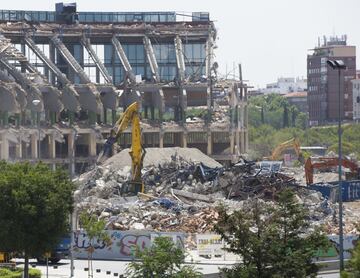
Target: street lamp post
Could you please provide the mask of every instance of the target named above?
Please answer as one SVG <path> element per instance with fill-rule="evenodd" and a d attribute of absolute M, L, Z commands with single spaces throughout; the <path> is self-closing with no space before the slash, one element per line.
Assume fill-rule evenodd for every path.
<path fill-rule="evenodd" d="M 40 117 L 37 117 L 37 121 L 38 133 L 38 143 L 37 141 L 38 149 L 38 161 L 40 161 L 41 152 L 40 149 L 40 138 L 41 134 L 40 125 Z M 41 101 L 37 99 L 33 99 L 35 100 L 32 100 L 32 104 L 37 107 L 40 103 Z M 37 115 L 39 115 L 38 113 Z"/>
<path fill-rule="evenodd" d="M 71 236 L 70 249 L 70 278 L 74 278 L 74 249 L 73 245 L 74 239 L 74 233 L 76 229 L 76 206 L 74 206 L 73 211 L 70 215 Z M 74 147 L 75 149 L 75 141 L 77 137 L 77 130 L 75 129 L 73 130 L 70 154 L 69 161 L 69 175 L 71 182 L 73 179 L 74 174 L 73 170 L 73 166 L 75 158 Z"/>
<path fill-rule="evenodd" d="M 342 135 L 341 124 L 342 120 L 341 99 L 341 69 L 346 69 L 345 63 L 341 60 L 328 60 L 327 63 L 333 70 L 338 70 L 338 156 L 339 154 L 338 161 L 338 176 L 339 182 L 338 186 L 339 194 L 339 240 L 340 262 L 340 271 L 344 270 L 343 237 L 343 214 L 342 191 Z"/>

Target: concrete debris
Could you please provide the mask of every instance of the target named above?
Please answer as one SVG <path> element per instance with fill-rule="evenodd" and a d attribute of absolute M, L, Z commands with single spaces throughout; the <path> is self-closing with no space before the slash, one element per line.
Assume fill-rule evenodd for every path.
<path fill-rule="evenodd" d="M 128 155 L 128 150 L 124 150 L 111 158 L 105 163 L 82 175 L 76 181 L 79 187 L 76 200 L 78 211 L 86 210 L 97 214 L 99 218 L 106 220 L 108 229 L 125 230 L 133 229 L 163 231 L 180 231 L 188 233 L 200 233 L 211 232 L 218 218 L 216 206 L 223 203 L 231 211 L 244 207 L 250 200 L 255 198 L 276 206 L 276 194 L 286 187 L 292 187 L 296 193 L 296 200 L 309 210 L 312 227 L 323 226 L 328 234 L 337 234 L 338 204 L 324 197 L 321 193 L 300 185 L 293 176 L 279 172 L 274 173 L 263 171 L 256 166 L 254 162 L 243 160 L 226 169 L 214 160 L 195 149 L 167 148 L 161 149 L 149 148 L 145 157 L 142 175 L 146 193 L 140 193 L 136 196 L 126 196 L 126 188 L 130 179 L 131 161 Z M 349 221 L 357 219 L 350 209 L 345 209 L 345 218 Z M 355 225 L 346 223 L 345 232 L 350 232 L 355 229 Z M 360 215 L 360 206 L 356 215 Z"/>

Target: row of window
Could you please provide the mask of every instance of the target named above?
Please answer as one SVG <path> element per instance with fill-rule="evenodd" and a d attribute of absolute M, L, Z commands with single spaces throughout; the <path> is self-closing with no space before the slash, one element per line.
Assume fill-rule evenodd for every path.
<path fill-rule="evenodd" d="M 185 74 L 188 77 L 192 77 L 199 78 L 205 74 L 205 43 L 192 43 L 190 44 L 184 44 Z M 159 73 L 162 80 L 173 80 L 177 75 L 177 65 L 174 44 L 156 44 L 153 46 L 159 69 Z M 121 83 L 125 75 L 123 67 L 113 45 L 109 44 L 103 45 L 91 45 L 99 58 L 104 64 L 113 78 L 115 83 Z M 145 53 L 144 44 L 121 44 L 135 74 L 140 75 L 146 79 L 150 79 L 152 75 L 150 69 Z M 79 44 L 72 44 L 67 46 L 69 50 L 77 61 L 84 66 L 85 71 L 93 82 L 99 82 L 96 78 L 96 67 L 91 57 L 85 48 Z M 43 67 L 43 63 L 31 49 L 25 46 L 25 54 L 31 63 L 35 64 L 36 66 Z M 66 62 L 58 52 L 55 56 L 55 62 L 66 74 Z M 38 46 L 48 58 L 50 53 L 48 44 L 38 44 Z M 22 52 L 22 46 L 19 44 L 15 46 Z M 75 82 L 79 82 L 79 78 L 75 77 Z M 100 74 L 100 83 L 103 79 Z"/>
<path fill-rule="evenodd" d="M 112 13 L 100 12 L 78 12 L 78 18 L 80 22 L 89 23 L 95 23 L 138 22 L 176 22 L 176 12 L 141 12 L 137 13 L 125 12 L 116 12 Z M 24 20 L 29 21 L 56 22 L 56 13 L 49 11 L 27 11 L 5 10 L 0 10 L 0 21 L 22 21 Z M 207 16 L 207 21 L 209 20 Z"/>
<path fill-rule="evenodd" d="M 320 71 L 320 68 L 314 68 L 312 69 L 308 69 L 308 73 L 311 74 L 320 73 L 321 69 Z"/>
<path fill-rule="evenodd" d="M 308 90 L 311 92 L 313 91 L 317 91 L 318 90 L 318 86 L 309 86 Z"/>
<path fill-rule="evenodd" d="M 80 22 L 85 22 L 89 23 L 96 22 L 100 22 L 104 23 L 109 22 L 149 22 L 176 22 L 176 14 L 172 12 L 154 13 L 110 13 L 88 12 L 80 12 L 78 16 Z"/>
<path fill-rule="evenodd" d="M 325 84 L 327 81 L 327 76 L 325 75 L 320 76 L 322 77 L 309 78 L 309 83 L 320 83 Z"/>
<path fill-rule="evenodd" d="M 111 23 L 134 22 L 146 22 L 150 23 L 155 22 L 177 22 L 177 17 L 175 12 L 103 12 L 81 12 L 77 13 L 78 22 L 87 23 Z M 48 11 L 27 11 L 5 10 L 0 10 L 0 21 L 22 21 L 24 20 L 29 21 L 56 22 L 57 15 L 56 12 Z M 192 21 L 210 21 L 209 13 L 205 12 L 199 13 L 192 13 L 191 16 Z"/>

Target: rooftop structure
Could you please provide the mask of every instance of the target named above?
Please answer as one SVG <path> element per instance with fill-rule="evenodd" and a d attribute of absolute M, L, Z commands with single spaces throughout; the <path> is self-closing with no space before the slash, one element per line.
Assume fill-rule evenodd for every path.
<path fill-rule="evenodd" d="M 92 165 L 114 123 L 127 106 L 135 101 L 139 102 L 142 112 L 143 141 L 145 146 L 162 147 L 173 146 L 196 147 L 220 161 L 235 161 L 247 148 L 247 86 L 241 81 L 231 81 L 218 84 L 216 77 L 217 64 L 213 60 L 213 51 L 216 39 L 216 29 L 208 13 L 192 13 L 188 16 L 171 12 L 128 13 L 78 12 L 75 4 L 60 4 L 56 5 L 56 12 L 28 11 L 0 11 L 0 117 L 1 159 L 35 161 L 39 159 L 52 165 L 68 165 L 72 173 L 84 171 L 87 165 Z M 213 96 L 214 86 L 221 87 L 226 94 L 219 106 Z M 130 129 L 119 139 L 123 148 L 130 145 Z M 194 109 L 204 111 L 194 117 Z M 185 17 L 187 21 L 178 21 Z"/>
<path fill-rule="evenodd" d="M 272 93 L 285 94 L 293 92 L 302 91 L 306 91 L 307 89 L 307 80 L 303 78 L 283 77 L 279 77 L 281 78 L 278 78 L 277 82 L 267 84 L 265 89 L 260 89 L 261 93 L 267 94 Z"/>
<path fill-rule="evenodd" d="M 289 104 L 294 105 L 298 108 L 300 112 L 306 113 L 308 112 L 307 97 L 307 92 L 305 91 L 303 92 L 295 92 L 284 95 L 284 97 L 288 100 Z"/>

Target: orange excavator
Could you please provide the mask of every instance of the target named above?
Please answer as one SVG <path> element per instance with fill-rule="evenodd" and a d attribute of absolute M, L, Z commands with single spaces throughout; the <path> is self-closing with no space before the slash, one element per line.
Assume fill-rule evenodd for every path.
<path fill-rule="evenodd" d="M 306 162 L 305 163 L 305 172 L 307 186 L 308 185 L 313 183 L 313 179 L 314 169 L 326 169 L 339 166 L 338 165 L 338 158 L 320 157 L 321 158 L 317 158 L 318 162 L 312 162 L 311 158 L 308 158 Z M 342 162 L 342 166 L 351 170 L 351 177 L 348 178 L 350 179 L 355 179 L 359 178 L 360 170 L 359 166 L 354 162 L 343 157 Z"/>

